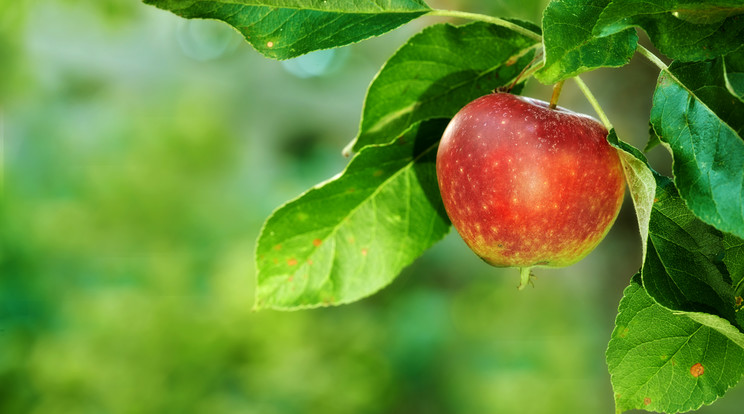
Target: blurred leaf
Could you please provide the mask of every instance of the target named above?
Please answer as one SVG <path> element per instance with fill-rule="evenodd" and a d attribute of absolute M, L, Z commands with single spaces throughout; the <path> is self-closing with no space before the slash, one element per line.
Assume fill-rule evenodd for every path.
<path fill-rule="evenodd" d="M 256 253 L 258 269 L 257 308 L 295 309 L 351 302 L 376 292 L 391 282 L 399 272 L 449 231 L 449 223 L 439 197 L 434 165 L 438 140 L 447 124 L 447 120 L 438 119 L 415 125 L 394 143 L 366 148 L 354 157 L 342 175 L 313 189 L 278 209 L 267 221 L 260 235 Z"/>
<path fill-rule="evenodd" d="M 594 37 L 592 30 L 601 12 L 611 0 L 565 0 L 551 2 L 544 11 L 542 23 L 544 32 L 543 39 L 545 47 L 545 66 L 534 75 L 542 83 L 551 84 L 600 67 L 618 67 L 627 64 L 633 55 L 638 41 L 637 35 L 633 29 L 624 30 L 605 37 Z"/>
<path fill-rule="evenodd" d="M 691 312 L 704 312 L 718 315 L 735 324 L 741 329 L 744 325 L 737 318 L 733 286 L 727 271 L 721 260 L 724 253 L 723 233 L 702 222 L 686 208 L 684 201 L 679 197 L 672 181 L 664 177 L 657 176 L 657 188 L 651 216 L 647 249 L 642 271 L 644 288 L 658 303 L 670 309 Z"/>
<path fill-rule="evenodd" d="M 672 152 L 675 183 L 687 205 L 699 218 L 721 230 L 744 237 L 744 142 L 740 136 L 744 128 L 744 103 L 735 99 L 726 89 L 721 58 L 710 62 L 672 64 L 668 70 L 661 73 L 654 93 L 651 117 L 651 123 L 662 141 L 668 144 Z"/>
<path fill-rule="evenodd" d="M 712 328 L 680 314 L 675 314 L 654 302 L 641 285 L 640 277 L 636 274 L 626 290 L 620 304 L 615 328 L 607 349 L 607 360 L 614 392 L 617 411 L 622 412 L 633 409 L 639 409 L 667 412 L 678 412 L 692 410 L 713 402 L 738 382 L 744 373 L 744 349 L 727 336 Z M 715 322 L 724 325 L 728 323 L 719 319 Z M 732 336 L 737 337 L 737 333 L 728 328 Z"/>
<path fill-rule="evenodd" d="M 656 191 L 656 180 L 652 171 L 648 166 L 645 156 L 634 147 L 618 139 L 615 130 L 613 129 L 609 132 L 608 139 L 609 143 L 619 149 L 618 153 L 622 162 L 629 190 L 633 201 L 640 232 L 642 242 L 642 248 L 643 258 L 646 254 L 646 245 L 645 240 L 647 240 L 651 215 Z"/>
<path fill-rule="evenodd" d="M 184 18 L 208 18 L 221 20 L 235 27 L 257 51 L 270 58 L 277 59 L 288 59 L 316 50 L 338 47 L 383 34 L 432 10 L 421 0 L 391 0 L 384 2 L 369 0 L 331 0 L 327 1 L 303 0 L 144 0 L 144 2 L 172 12 Z"/>
<path fill-rule="evenodd" d="M 738 50 L 725 56 L 724 61 L 725 82 L 729 92 L 736 96 L 739 100 L 744 101 L 744 48 L 739 48 Z"/>
<path fill-rule="evenodd" d="M 718 23 L 729 17 L 738 15 L 744 13 L 744 4 L 737 0 L 724 1 L 718 0 L 716 1 L 696 1 L 678 2 L 678 4 L 672 11 L 673 16 L 688 22 L 701 25 Z"/>
<path fill-rule="evenodd" d="M 354 150 L 358 150 L 367 145 L 385 143 L 397 136 L 415 122 L 440 117 L 451 117 L 467 103 L 501 86 L 509 85 L 520 72 L 532 59 L 532 51 L 538 45 L 534 40 L 502 27 L 485 23 L 478 22 L 458 27 L 447 24 L 432 25 L 409 39 L 385 64 L 369 87 L 365 101 L 359 133 L 354 144 Z"/>
<path fill-rule="evenodd" d="M 592 32 L 597 36 L 608 36 L 637 25 L 644 29 L 656 47 L 669 58 L 681 61 L 702 61 L 724 55 L 741 46 L 741 39 L 744 34 L 744 20 L 737 14 L 742 12 L 742 3 L 738 0 L 693 1 L 685 0 L 667 0 L 652 2 L 645 0 L 613 0 L 600 15 Z"/>

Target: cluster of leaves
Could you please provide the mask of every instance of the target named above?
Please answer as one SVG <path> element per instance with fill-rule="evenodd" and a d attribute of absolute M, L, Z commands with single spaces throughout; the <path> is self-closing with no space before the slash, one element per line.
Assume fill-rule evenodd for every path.
<path fill-rule="evenodd" d="M 601 67 L 617 67 L 627 64 L 634 53 L 641 53 L 661 67 L 650 116 L 652 137 L 647 148 L 661 143 L 673 154 L 673 180 L 658 174 L 649 165 L 642 152 L 619 139 L 612 130 L 608 138 L 621 154 L 642 237 L 644 261 L 623 297 L 607 354 L 618 411 L 641 409 L 670 412 L 685 411 L 713 402 L 739 381 L 744 372 L 744 166 L 744 46 L 744 5 L 738 0 L 668 0 L 653 2 L 638 0 L 567 0 L 551 2 L 543 13 L 542 27 L 514 20 L 432 9 L 421 0 L 144 0 L 187 18 L 215 18 L 233 25 L 261 53 L 273 59 L 287 59 L 316 50 L 341 46 L 377 36 L 423 15 L 467 17 L 480 21 L 463 25 L 433 24 L 412 37 L 386 62 L 368 88 L 358 134 L 351 147 L 356 153 L 342 174 L 315 187 L 278 209 L 266 222 L 257 245 L 258 287 L 257 307 L 283 309 L 307 308 L 352 302 L 373 293 L 390 283 L 400 271 L 451 230 L 437 188 L 434 165 L 437 144 L 449 118 L 468 102 L 495 89 L 517 83 L 512 92 L 520 91 L 523 69 L 545 84 L 555 83 Z M 674 62 L 668 67 L 638 44 L 636 28 L 644 30 L 657 48 Z"/>

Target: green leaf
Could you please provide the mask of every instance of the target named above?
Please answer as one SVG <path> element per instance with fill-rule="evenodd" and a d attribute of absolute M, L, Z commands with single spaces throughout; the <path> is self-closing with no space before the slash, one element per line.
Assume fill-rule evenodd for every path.
<path fill-rule="evenodd" d="M 730 93 L 738 98 L 739 100 L 744 101 L 744 48 L 739 48 L 738 50 L 729 54 L 724 57 L 724 69 L 726 86 Z"/>
<path fill-rule="evenodd" d="M 644 29 L 655 46 L 669 58 L 681 61 L 697 61 L 710 59 L 727 54 L 741 46 L 741 40 L 744 35 L 744 19 L 739 16 L 744 10 L 741 1 L 735 0 L 691 1 L 687 0 L 662 0 L 653 2 L 645 0 L 613 0 L 601 14 L 593 30 L 595 36 L 609 36 L 631 27 L 638 26 Z"/>
<path fill-rule="evenodd" d="M 726 85 L 724 59 L 718 58 L 704 62 L 675 62 L 670 65 L 668 71 L 660 73 L 660 79 L 664 73 L 672 80 L 683 86 L 692 95 L 720 118 L 740 135 L 744 132 L 744 104 L 733 98 Z"/>
<path fill-rule="evenodd" d="M 439 195 L 435 169 L 435 159 L 438 140 L 449 121 L 438 119 L 415 125 L 392 144 L 367 147 L 356 155 L 341 176 L 312 189 L 278 209 L 267 221 L 259 238 L 256 253 L 258 273 L 257 308 L 295 309 L 348 303 L 369 295 L 389 284 L 401 270 L 447 233 L 450 226 Z"/>
<path fill-rule="evenodd" d="M 207 18 L 221 20 L 235 27 L 255 49 L 267 57 L 275 59 L 288 59 L 316 50 L 338 47 L 383 34 L 432 10 L 421 0 L 388 0 L 384 1 L 366 0 L 196 0 L 144 0 L 144 2 L 172 12 L 184 18 Z"/>
<path fill-rule="evenodd" d="M 502 27 L 485 23 L 478 22 L 458 27 L 447 24 L 432 25 L 412 37 L 386 62 L 369 87 L 365 101 L 359 133 L 353 145 L 354 151 L 368 145 L 388 142 L 414 123 L 423 120 L 441 117 L 451 117 L 467 103 L 502 86 L 509 85 L 526 65 L 530 62 L 539 43 L 534 40 Z"/>
<path fill-rule="evenodd" d="M 617 148 L 623 166 L 627 184 L 633 201 L 642 242 L 642 248 L 643 258 L 646 254 L 646 241 L 648 237 L 650 219 L 656 193 L 656 179 L 653 172 L 648 165 L 645 156 L 634 147 L 618 139 L 615 130 L 611 129 L 607 138 L 610 144 Z"/>
<path fill-rule="evenodd" d="M 742 328 L 743 324 L 737 319 L 736 303 L 732 281 L 722 260 L 724 253 L 723 234 L 713 227 L 704 223 L 687 209 L 684 202 L 678 195 L 672 181 L 664 177 L 657 176 L 656 197 L 651 214 L 647 251 L 642 270 L 643 284 L 648 293 L 660 304 L 672 310 L 715 314 Z"/>
<path fill-rule="evenodd" d="M 692 410 L 713 402 L 739 381 L 744 373 L 744 350 L 741 345 L 715 329 L 700 323 L 685 315 L 675 314 L 654 302 L 641 285 L 640 278 L 636 275 L 624 294 L 606 355 L 618 413 L 634 409 L 664 412 L 678 412 Z M 737 339 L 740 334 L 728 327 L 728 331 Z M 726 322 L 717 320 L 724 331 Z"/>
<path fill-rule="evenodd" d="M 744 312 L 739 312 L 741 301 L 736 297 L 737 283 L 741 283 L 741 261 L 740 238 L 723 233 L 699 220 L 685 205 L 671 180 L 658 174 L 649 167 L 644 155 L 634 147 L 618 139 L 612 129 L 607 140 L 619 150 L 634 203 L 641 233 L 643 256 L 643 280 L 649 293 L 659 303 L 673 310 L 691 312 L 700 311 L 719 315 L 739 327 L 744 327 Z"/>
<path fill-rule="evenodd" d="M 602 67 L 618 67 L 627 64 L 633 55 L 638 39 L 635 30 L 629 29 L 604 37 L 594 37 L 592 30 L 601 12 L 611 0 L 564 0 L 562 1 L 552 1 L 543 12 L 543 36 L 545 48 L 545 66 L 534 75 L 541 83 L 550 84 L 575 76 L 581 73 Z"/>
<path fill-rule="evenodd" d="M 688 317 L 694 321 L 711 328 L 717 331 L 721 334 L 725 336 L 738 346 L 744 348 L 744 334 L 724 319 L 717 316 L 706 313 L 694 312 L 674 312 L 675 315 L 682 315 Z"/>
<path fill-rule="evenodd" d="M 651 122 L 660 139 L 667 144 L 672 153 L 674 178 L 680 194 L 692 211 L 703 220 L 721 230 L 744 238 L 744 142 L 741 137 L 744 126 L 744 103 L 734 98 L 727 90 L 724 82 L 722 59 L 707 62 L 672 64 L 668 71 L 661 72 L 653 98 Z"/>

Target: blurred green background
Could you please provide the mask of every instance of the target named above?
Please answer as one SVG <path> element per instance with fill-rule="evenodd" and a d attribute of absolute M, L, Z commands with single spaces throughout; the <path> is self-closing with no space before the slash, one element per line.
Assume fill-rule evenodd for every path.
<path fill-rule="evenodd" d="M 137 1 L 99 0 L 30 0 L 0 3 L 1 216 L 0 287 L 0 413 L 613 413 L 612 392 L 603 356 L 622 291 L 640 263 L 640 246 L 631 205 L 627 202 L 616 225 L 596 251 L 577 265 L 558 270 L 537 270 L 536 288 L 517 293 L 517 271 L 491 268 L 477 259 L 454 233 L 425 254 L 381 293 L 352 305 L 299 312 L 251 311 L 255 281 L 253 249 L 262 221 L 280 204 L 341 170 L 348 161 L 340 151 L 356 132 L 366 87 L 383 62 L 413 33 L 442 19 L 422 18 L 381 38 L 284 62 L 265 60 L 226 25 L 211 21 L 188 21 Z M 642 148 L 648 135 L 647 120 L 657 69 L 637 58 L 627 68 L 596 71 L 585 76 L 623 138 Z M 538 20 L 545 1 L 429 1 L 431 6 Z M 740 385 L 719 402 L 698 412 L 741 414 L 744 390 Z M 588 113 L 593 111 L 572 83 L 566 86 L 560 105 Z M 530 82 L 525 94 L 549 100 L 549 88 Z M 662 172 L 670 161 L 661 148 L 649 154 Z"/>

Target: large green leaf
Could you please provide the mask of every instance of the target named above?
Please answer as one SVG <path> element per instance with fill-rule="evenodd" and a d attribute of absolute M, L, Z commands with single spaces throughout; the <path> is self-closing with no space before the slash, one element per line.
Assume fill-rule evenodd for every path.
<path fill-rule="evenodd" d="M 709 315 L 688 315 L 675 314 L 654 302 L 644 289 L 637 274 L 624 294 L 606 355 L 618 412 L 636 409 L 664 412 L 678 412 L 692 410 L 713 402 L 739 381 L 744 373 L 744 362 L 743 335 L 719 319 L 708 324 L 721 324 L 721 329 L 717 330 L 698 322 L 694 318 L 709 318 Z M 725 330 L 729 335 L 720 332 Z"/>
<path fill-rule="evenodd" d="M 709 313 L 711 319 L 701 319 L 702 323 L 723 318 L 727 324 L 744 328 L 744 312 L 739 312 L 741 301 L 736 297 L 741 286 L 743 259 L 742 240 L 732 235 L 723 233 L 698 219 L 687 207 L 678 194 L 672 181 L 660 175 L 651 169 L 642 153 L 632 146 L 618 139 L 612 129 L 607 140 L 619 150 L 638 218 L 643 250 L 643 281 L 649 293 L 659 303 L 676 311 Z M 716 330 L 720 326 L 710 325 Z"/>
<path fill-rule="evenodd" d="M 651 123 L 662 141 L 667 144 L 673 155 L 673 169 L 675 182 L 680 194 L 692 211 L 703 220 L 721 230 L 744 238 L 744 142 L 741 137 L 744 126 L 744 103 L 733 97 L 726 89 L 721 58 L 709 62 L 673 64 L 668 71 L 662 71 L 654 95 L 651 116 Z"/>
<path fill-rule="evenodd" d="M 740 0 L 714 0 L 710 1 L 668 0 L 649 1 L 645 0 L 612 0 L 601 14 L 593 30 L 596 36 L 608 36 L 634 26 L 642 27 L 659 50 L 670 58 L 681 61 L 696 61 L 705 60 L 724 55 L 741 46 L 741 40 L 744 35 L 744 18 L 738 15 L 744 12 L 744 6 Z"/>
<path fill-rule="evenodd" d="M 496 25 L 478 22 L 458 27 L 447 24 L 439 24 L 428 27 L 418 34 L 412 37 L 386 62 L 369 87 L 365 101 L 359 133 L 353 147 L 356 151 L 367 145 L 389 142 L 412 124 L 418 121 L 440 117 L 451 117 L 468 102 L 501 86 L 509 85 L 520 72 L 532 59 L 537 45 L 535 40 Z"/>
<path fill-rule="evenodd" d="M 734 289 L 730 275 L 722 260 L 725 254 L 724 237 L 722 233 L 713 227 L 704 223 L 687 209 L 684 202 L 678 195 L 672 181 L 664 177 L 657 176 L 656 198 L 652 209 L 647 246 L 647 250 L 642 271 L 644 286 L 650 295 L 660 304 L 673 310 L 692 312 L 704 312 L 717 315 L 736 325 L 741 329 L 744 325 L 737 317 Z"/>
<path fill-rule="evenodd" d="M 438 141 L 448 121 L 439 119 L 415 125 L 394 143 L 368 147 L 357 154 L 339 177 L 314 188 L 278 209 L 267 221 L 259 238 L 256 253 L 258 273 L 257 308 L 295 309 L 347 303 L 372 294 L 390 283 L 401 270 L 447 233 L 450 226 L 439 195 L 434 164 Z"/>
<path fill-rule="evenodd" d="M 144 0 L 144 2 L 172 12 L 184 18 L 206 18 L 222 20 L 236 28 L 257 51 L 270 58 L 285 59 L 295 57 L 316 50 L 342 46 L 385 33 L 432 10 L 421 0 L 388 0 L 384 1 L 368 0 L 165 0 Z"/>
<path fill-rule="evenodd" d="M 601 12 L 611 0 L 563 0 L 551 2 L 543 13 L 543 39 L 545 47 L 545 66 L 534 76 L 542 82 L 549 84 L 601 67 L 617 67 L 627 64 L 633 55 L 638 39 L 635 29 L 627 29 L 605 37 L 594 37 L 592 30 Z"/>

